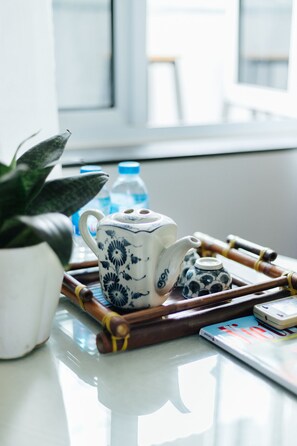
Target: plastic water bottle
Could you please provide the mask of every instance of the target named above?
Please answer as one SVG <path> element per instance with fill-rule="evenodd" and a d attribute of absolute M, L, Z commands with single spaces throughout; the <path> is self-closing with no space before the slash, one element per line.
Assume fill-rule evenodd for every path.
<path fill-rule="evenodd" d="M 106 184 L 105 184 L 97 195 L 89 202 L 85 205 L 78 211 L 72 215 L 73 231 L 73 240 L 74 244 L 72 256 L 70 263 L 81 262 L 93 260 L 96 258 L 95 254 L 91 251 L 82 238 L 79 228 L 79 219 L 81 215 L 85 210 L 90 209 L 96 209 L 102 211 L 106 215 L 110 213 L 110 194 Z M 92 165 L 88 165 L 81 167 L 80 172 L 82 174 L 93 172 L 99 172 L 103 170 L 100 166 Z M 88 225 L 91 235 L 96 236 L 97 220 L 91 216 L 88 219 Z"/>
<path fill-rule="evenodd" d="M 122 162 L 118 164 L 118 176 L 112 187 L 110 192 L 111 204 L 110 213 L 120 212 L 126 209 L 134 209 L 149 208 L 149 198 L 146 186 L 140 175 L 140 165 L 138 162 L 128 161 L 126 162 Z"/>

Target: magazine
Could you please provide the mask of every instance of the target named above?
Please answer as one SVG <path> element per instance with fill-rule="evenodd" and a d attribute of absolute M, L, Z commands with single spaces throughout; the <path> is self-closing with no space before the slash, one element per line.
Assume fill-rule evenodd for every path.
<path fill-rule="evenodd" d="M 233 355 L 259 371 L 297 395 L 297 327 L 281 330 L 270 327 L 259 321 L 253 316 L 248 316 L 231 320 L 221 323 L 213 324 L 202 328 L 199 333 L 203 337 L 227 351 Z"/>

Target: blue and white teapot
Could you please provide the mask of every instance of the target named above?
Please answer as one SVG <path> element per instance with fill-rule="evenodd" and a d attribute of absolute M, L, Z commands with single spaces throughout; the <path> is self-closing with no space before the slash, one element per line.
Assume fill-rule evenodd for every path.
<path fill-rule="evenodd" d="M 161 305 L 167 298 L 169 293 L 173 287 L 180 272 L 181 264 L 187 251 L 191 248 L 200 246 L 200 242 L 195 236 L 188 236 L 177 240 L 177 227 L 174 221 L 170 218 L 147 209 L 128 209 L 124 211 L 106 216 L 102 212 L 95 210 L 87 210 L 81 216 L 79 224 L 81 234 L 86 243 L 98 258 L 100 283 L 105 297 L 113 306 L 125 309 L 141 309 Z M 96 239 L 89 232 L 87 222 L 89 216 L 95 217 L 98 221 Z"/>

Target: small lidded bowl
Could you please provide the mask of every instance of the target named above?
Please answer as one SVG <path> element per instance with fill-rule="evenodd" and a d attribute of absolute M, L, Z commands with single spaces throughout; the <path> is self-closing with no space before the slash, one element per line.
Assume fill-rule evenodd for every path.
<path fill-rule="evenodd" d="M 176 285 L 176 286 L 181 287 L 185 286 L 186 278 L 186 274 L 191 267 L 193 267 L 197 259 L 200 258 L 196 248 L 191 248 L 186 254 L 182 263 L 180 273 L 177 280 Z"/>
<path fill-rule="evenodd" d="M 223 291 L 231 288 L 232 279 L 230 273 L 226 271 L 221 260 L 214 257 L 202 257 L 197 259 L 194 265 L 190 268 L 188 270 L 185 277 L 185 281 L 182 292 L 183 297 L 190 298 L 201 296 Z"/>

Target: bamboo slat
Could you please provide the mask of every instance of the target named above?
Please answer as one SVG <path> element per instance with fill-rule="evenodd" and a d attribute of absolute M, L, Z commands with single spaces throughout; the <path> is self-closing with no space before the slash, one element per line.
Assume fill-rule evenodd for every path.
<path fill-rule="evenodd" d="M 290 294 L 286 289 L 281 291 L 266 293 L 260 296 L 251 296 L 247 297 L 242 301 L 233 301 L 223 306 L 214 307 L 198 311 L 192 310 L 180 316 L 173 315 L 145 324 L 131 327 L 128 343 L 124 344 L 123 340 L 118 341 L 115 345 L 109 333 L 105 331 L 98 333 L 96 339 L 97 347 L 100 353 L 104 354 L 124 350 L 131 350 L 155 344 L 180 338 L 189 335 L 198 334 L 200 329 L 208 324 L 223 322 L 231 319 L 245 316 L 251 314 L 253 306 L 257 304 L 287 296 Z"/>

